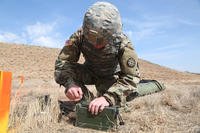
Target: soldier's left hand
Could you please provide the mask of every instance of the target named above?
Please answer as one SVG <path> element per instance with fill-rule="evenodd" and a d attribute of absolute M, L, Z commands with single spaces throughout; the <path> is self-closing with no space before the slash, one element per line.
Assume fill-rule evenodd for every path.
<path fill-rule="evenodd" d="M 90 108 L 88 108 L 91 113 L 97 115 L 99 111 L 100 112 L 104 110 L 103 109 L 107 106 L 109 106 L 109 104 L 105 98 L 106 97 L 101 96 L 103 97 L 100 97 L 96 98 L 90 102 L 89 107 Z"/>

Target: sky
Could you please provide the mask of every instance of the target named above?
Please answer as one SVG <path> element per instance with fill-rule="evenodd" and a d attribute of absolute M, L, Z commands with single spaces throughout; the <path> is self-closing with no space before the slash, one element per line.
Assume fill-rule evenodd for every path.
<path fill-rule="evenodd" d="M 119 10 L 122 20 L 124 33 L 128 35 L 134 46 L 139 58 L 180 71 L 186 71 L 200 73 L 200 62 L 198 58 L 200 58 L 200 0 L 119 0 L 106 0 L 115 5 Z M 64 46 L 64 42 L 78 29 L 82 26 L 84 14 L 91 5 L 98 0 L 21 0 L 0 0 L 0 42 L 7 42 L 42 46 L 56 48 L 61 48 Z"/>

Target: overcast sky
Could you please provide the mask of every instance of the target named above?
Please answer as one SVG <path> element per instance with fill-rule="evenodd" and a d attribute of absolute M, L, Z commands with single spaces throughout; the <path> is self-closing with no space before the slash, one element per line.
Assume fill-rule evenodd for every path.
<path fill-rule="evenodd" d="M 184 71 L 196 72 L 200 73 L 200 47 L 200 0 L 119 0 L 107 0 L 116 6 L 119 10 L 122 18 L 124 31 L 130 38 L 133 43 L 137 53 L 140 58 L 150 61 L 154 63 L 169 67 L 177 70 Z M 62 48 L 66 39 L 82 25 L 83 17 L 85 12 L 89 6 L 96 2 L 96 0 L 21 0 L 0 0 L 0 42 L 10 42 L 28 44 L 50 47 Z"/>

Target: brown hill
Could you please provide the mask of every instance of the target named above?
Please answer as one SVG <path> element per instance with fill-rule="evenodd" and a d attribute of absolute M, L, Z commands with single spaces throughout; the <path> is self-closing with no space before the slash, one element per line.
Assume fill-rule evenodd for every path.
<path fill-rule="evenodd" d="M 5 43 L 0 43 L 0 69 L 6 71 L 12 71 L 14 75 L 14 79 L 20 75 L 24 75 L 27 79 L 36 79 L 40 78 L 46 80 L 50 78 L 53 78 L 54 67 L 54 63 L 60 50 L 60 49 L 49 48 L 36 46 L 22 45 L 11 44 Z M 188 80 L 188 82 L 192 82 L 196 77 L 198 79 L 200 76 L 196 74 L 192 74 L 184 72 L 181 72 L 168 68 L 140 59 L 140 66 L 142 78 L 150 78 L 157 79 L 169 82 L 179 81 Z M 82 63 L 83 58 L 79 59 Z"/>
<path fill-rule="evenodd" d="M 200 75 L 183 72 L 181 72 L 168 68 L 140 59 L 140 69 L 142 78 L 159 80 L 165 83 L 167 87 L 165 91 L 135 99 L 132 104 L 134 110 L 129 118 L 125 113 L 124 118 L 127 122 L 126 126 L 122 127 L 118 132 L 172 132 L 176 131 L 185 132 L 189 132 L 200 131 Z M 55 123 L 47 121 L 56 117 L 53 117 L 48 119 L 44 118 L 48 125 L 38 126 L 39 120 L 31 117 L 32 111 L 28 110 L 30 104 L 27 102 L 33 102 L 33 97 L 44 93 L 53 94 L 58 93 L 58 97 L 64 97 L 63 92 L 63 88 L 60 88 L 54 81 L 53 76 L 55 59 L 56 59 L 60 49 L 47 48 L 43 47 L 26 45 L 18 45 L 14 44 L 0 43 L 0 70 L 7 71 L 11 71 L 13 74 L 12 96 L 11 110 L 10 129 L 14 128 L 18 132 L 35 132 L 38 130 L 49 132 L 49 127 L 53 128 L 52 132 L 66 132 L 69 127 L 72 132 L 94 132 L 93 130 L 87 129 L 81 129 L 73 127 L 72 124 L 66 123 Z M 18 109 L 16 98 L 16 91 L 20 91 L 20 105 L 26 106 L 26 116 L 16 115 L 16 111 L 24 111 Z M 20 79 L 21 75 L 25 78 L 25 82 L 20 85 Z M 82 56 L 79 62 L 83 62 Z M 19 121 L 17 127 L 16 124 L 17 120 Z"/>

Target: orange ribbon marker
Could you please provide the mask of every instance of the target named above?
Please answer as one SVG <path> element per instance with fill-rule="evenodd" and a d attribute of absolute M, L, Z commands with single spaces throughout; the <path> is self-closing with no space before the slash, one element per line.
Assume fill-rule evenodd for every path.
<path fill-rule="evenodd" d="M 8 122 L 9 118 L 10 101 L 11 84 L 12 78 L 12 73 L 10 72 L 6 72 L 0 71 L 0 133 L 6 133 L 7 131 Z"/>

